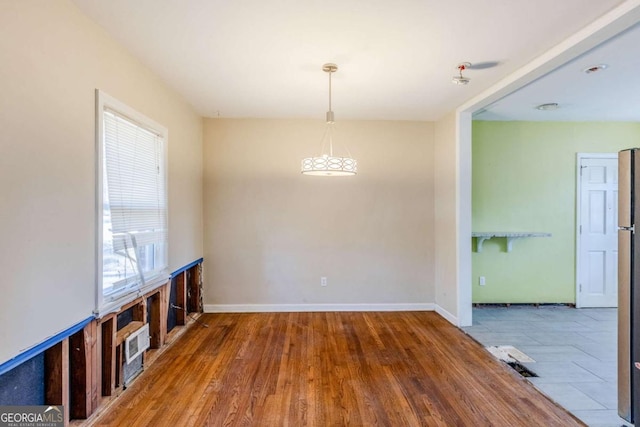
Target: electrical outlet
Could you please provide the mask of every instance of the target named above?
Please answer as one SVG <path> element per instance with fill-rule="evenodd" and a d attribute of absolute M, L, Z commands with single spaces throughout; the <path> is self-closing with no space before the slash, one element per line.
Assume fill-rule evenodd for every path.
<path fill-rule="evenodd" d="M 481 286 L 485 286 L 486 282 L 485 278 L 484 276 L 480 276 L 479 279 L 479 285 Z"/>
<path fill-rule="evenodd" d="M 327 286 L 327 277 L 321 277 L 320 284 L 320 285 L 324 287 Z"/>

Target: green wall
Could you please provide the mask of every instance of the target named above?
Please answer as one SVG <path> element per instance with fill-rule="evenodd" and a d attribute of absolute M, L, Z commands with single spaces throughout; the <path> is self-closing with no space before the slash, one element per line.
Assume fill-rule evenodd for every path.
<path fill-rule="evenodd" d="M 521 238 L 513 242 L 513 252 L 506 252 L 505 238 L 486 240 L 481 253 L 477 253 L 474 238 L 472 260 L 473 264 L 473 303 L 575 303 L 576 153 L 613 153 L 625 148 L 640 146 L 640 123 L 584 122 L 496 122 L 474 121 L 472 149 L 472 222 L 473 231 L 524 231 L 553 233 L 551 238 Z M 479 286 L 479 276 L 485 276 L 486 286 Z"/>

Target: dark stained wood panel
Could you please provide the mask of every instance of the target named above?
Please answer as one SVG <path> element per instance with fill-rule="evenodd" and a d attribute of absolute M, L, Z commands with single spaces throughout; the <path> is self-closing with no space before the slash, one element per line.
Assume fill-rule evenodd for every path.
<path fill-rule="evenodd" d="M 491 356 L 477 343 L 433 312 L 329 312 L 310 313 L 206 314 L 200 318 L 209 328 L 195 324 L 162 355 L 94 424 L 102 426 L 204 426 L 254 425 L 259 426 L 318 426 L 341 425 L 366 426 L 577 426 L 584 425 L 541 394 L 523 378 Z"/>
<path fill-rule="evenodd" d="M 92 373 L 91 369 L 92 365 L 92 346 L 91 342 L 93 338 L 91 334 L 92 327 L 96 322 L 91 322 L 85 328 L 70 336 L 68 340 L 69 370 L 70 374 L 69 383 L 69 416 L 73 419 L 84 419 L 89 417 L 92 413 Z"/>
<path fill-rule="evenodd" d="M 100 329 L 101 349 L 101 361 L 100 365 L 101 385 L 102 396 L 112 396 L 115 390 L 116 370 L 116 362 L 115 364 L 117 344 L 116 346 L 117 335 L 115 315 L 111 315 L 101 321 Z"/>
<path fill-rule="evenodd" d="M 45 399 L 44 404 L 51 405 L 62 405 L 64 410 L 64 426 L 68 425 L 69 415 L 69 339 L 65 338 L 60 342 L 45 351 Z"/>

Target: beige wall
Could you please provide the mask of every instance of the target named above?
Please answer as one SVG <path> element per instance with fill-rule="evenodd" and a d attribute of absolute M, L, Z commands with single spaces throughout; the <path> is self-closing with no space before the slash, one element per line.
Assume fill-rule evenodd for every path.
<path fill-rule="evenodd" d="M 154 75 L 107 36 L 103 30 L 83 15 L 69 1 L 0 1 L 0 236 L 0 259 L 2 306 L 0 310 L 0 364 L 23 350 L 91 315 L 95 305 L 95 125 L 94 89 L 99 88 L 167 127 L 169 131 L 170 267 L 175 269 L 202 256 L 202 120 L 192 109 Z"/>
<path fill-rule="evenodd" d="M 300 175 L 300 160 L 304 157 L 318 154 L 324 123 L 318 120 L 207 119 L 205 123 L 204 140 L 205 257 L 206 263 L 204 305 L 293 304 L 423 304 L 434 302 L 433 153 L 433 124 L 424 122 L 343 121 L 336 124 L 336 140 L 345 142 L 359 162 L 359 174 L 355 177 L 313 177 Z M 320 276 L 328 277 L 328 287 L 320 287 Z M 217 305 L 209 309 L 223 309 Z"/>
<path fill-rule="evenodd" d="M 456 260 L 457 254 L 457 211 L 456 198 L 457 186 L 456 173 L 457 167 L 456 148 L 456 113 L 450 113 L 435 124 L 435 145 L 434 154 L 438 161 L 434 164 L 435 187 L 435 247 L 437 248 L 435 256 L 435 302 L 444 310 L 452 316 L 457 317 L 457 296 L 456 285 L 458 273 Z"/>

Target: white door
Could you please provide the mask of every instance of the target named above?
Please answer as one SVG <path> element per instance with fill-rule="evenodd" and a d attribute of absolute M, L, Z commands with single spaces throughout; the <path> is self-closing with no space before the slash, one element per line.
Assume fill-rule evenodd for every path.
<path fill-rule="evenodd" d="M 578 223 L 577 297 L 576 302 L 578 307 L 617 307 L 617 267 L 618 249 L 617 244 L 618 176 L 618 167 L 617 154 L 603 154 L 589 155 L 583 154 L 578 157 L 579 168 L 578 179 L 579 202 Z"/>

